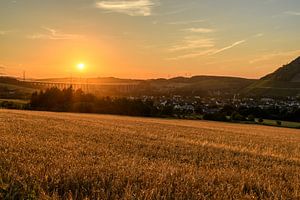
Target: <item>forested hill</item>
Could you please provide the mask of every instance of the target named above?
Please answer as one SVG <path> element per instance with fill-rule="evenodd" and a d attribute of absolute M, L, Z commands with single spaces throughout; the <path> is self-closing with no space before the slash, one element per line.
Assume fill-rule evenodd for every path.
<path fill-rule="evenodd" d="M 139 80 L 137 79 L 122 79 L 111 77 L 79 79 L 81 78 L 62 78 L 44 79 L 40 79 L 34 80 L 41 82 L 64 83 L 76 83 L 83 82 L 86 84 L 97 84 L 100 88 L 102 84 L 107 85 L 136 85 L 135 89 L 130 91 L 125 95 L 183 95 L 187 96 L 204 95 L 208 95 L 212 96 L 217 95 L 232 95 L 241 92 L 245 88 L 254 83 L 257 80 L 234 77 L 208 76 L 195 76 L 191 77 L 178 77 L 167 79 L 162 78 L 158 79 Z M 7 83 L 8 80 L 10 85 L 12 85 L 25 87 L 26 85 L 16 79 L 10 78 L 0 79 L 0 83 Z M 113 95 L 119 95 L 116 91 Z"/>
<path fill-rule="evenodd" d="M 274 72 L 265 76 L 245 89 L 244 92 L 245 93 L 257 96 L 296 96 L 300 94 L 300 57 L 298 57 L 298 58 L 288 64 L 281 67 Z"/>

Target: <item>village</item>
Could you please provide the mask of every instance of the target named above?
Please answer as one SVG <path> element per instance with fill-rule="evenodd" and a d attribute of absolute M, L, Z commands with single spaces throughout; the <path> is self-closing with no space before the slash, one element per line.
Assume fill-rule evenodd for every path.
<path fill-rule="evenodd" d="M 227 113 L 228 116 L 234 112 L 238 112 L 245 115 L 253 115 L 257 117 L 269 117 L 278 118 L 278 119 L 283 117 L 283 113 L 286 117 L 289 113 L 291 114 L 300 111 L 300 97 L 269 98 L 261 98 L 240 97 L 239 95 L 235 95 L 231 98 L 217 97 L 206 97 L 194 96 L 190 97 L 186 96 L 174 95 L 172 96 L 162 96 L 158 97 L 150 96 L 143 96 L 143 101 L 153 101 L 155 106 L 160 109 L 167 108 L 178 114 L 178 113 L 188 115 L 196 114 L 201 115 L 221 113 Z M 268 116 L 265 116 L 267 112 Z"/>

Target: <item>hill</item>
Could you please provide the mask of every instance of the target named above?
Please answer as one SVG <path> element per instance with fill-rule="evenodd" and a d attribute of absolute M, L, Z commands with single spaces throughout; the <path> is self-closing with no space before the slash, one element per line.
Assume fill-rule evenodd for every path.
<path fill-rule="evenodd" d="M 109 89 L 109 95 L 175 95 L 183 95 L 187 96 L 200 95 L 231 95 L 237 93 L 246 87 L 252 84 L 256 80 L 233 77 L 209 76 L 195 76 L 193 77 L 177 77 L 169 79 L 151 79 L 147 80 L 129 79 L 121 79 L 112 77 L 94 78 L 80 79 L 82 78 L 58 78 L 40 79 L 36 79 L 33 81 L 59 83 L 73 83 L 73 84 L 82 82 L 91 84 L 100 85 L 96 87 L 101 88 L 101 85 L 135 85 L 134 89 L 129 90 L 127 94 L 120 94 L 117 90 Z M 0 77 L 0 98 L 28 98 L 37 88 L 33 88 L 33 86 L 11 77 Z M 12 91 L 12 95 L 8 97 L 7 94 Z M 103 93 L 106 90 L 102 90 Z"/>
<path fill-rule="evenodd" d="M 14 78 L 10 77 L 8 77 L 0 76 L 0 100 L 1 98 L 6 99 L 26 99 L 30 98 L 31 94 L 37 89 L 30 87 L 24 83 Z"/>
<path fill-rule="evenodd" d="M 136 84 L 140 82 L 141 82 L 141 80 L 133 79 L 124 79 L 112 77 L 107 77 L 89 78 L 82 78 L 75 77 L 71 78 L 56 78 L 40 79 L 36 79 L 36 81 L 47 82 L 58 83 L 56 82 L 63 83 L 74 83 L 87 82 L 91 84 Z"/>
<path fill-rule="evenodd" d="M 300 56 L 289 64 L 283 66 L 274 72 L 262 78 L 245 89 L 243 92 L 249 94 L 256 96 L 293 96 L 300 95 Z"/>
<path fill-rule="evenodd" d="M 299 147 L 300 137 L 297 130 L 261 126 L 195 121 L 137 118 L 105 115 L 72 114 L 0 110 L 1 135 L 0 140 L 0 199 L 7 197 L 13 197 L 17 199 L 168 199 L 299 199 L 300 151 Z"/>
<path fill-rule="evenodd" d="M 169 79 L 153 79 L 144 81 L 141 85 L 144 86 L 144 91 L 152 91 L 158 94 L 165 95 L 172 94 L 185 95 L 189 96 L 190 95 L 220 95 L 218 94 L 225 95 L 232 95 L 241 91 L 241 90 L 255 82 L 256 81 L 252 79 L 248 79 L 233 77 L 211 76 L 194 76 L 189 78 L 185 77 L 177 77 Z"/>
<path fill-rule="evenodd" d="M 85 83 L 94 84 L 112 84 L 110 85 L 118 84 L 122 84 L 135 85 L 137 86 L 126 95 L 184 95 L 188 96 L 197 95 L 214 95 L 218 94 L 227 95 L 232 95 L 241 91 L 241 90 L 255 82 L 256 81 L 252 79 L 248 79 L 233 77 L 211 76 L 194 76 L 192 77 L 178 77 L 167 79 L 162 78 L 158 79 L 141 80 L 135 79 L 121 79 L 112 77 L 94 78 L 81 79 L 77 78 L 66 78 L 44 79 L 38 79 L 38 81 L 52 82 L 54 83 L 58 82 L 73 83 L 84 81 Z M 111 95 L 118 95 L 117 92 Z"/>

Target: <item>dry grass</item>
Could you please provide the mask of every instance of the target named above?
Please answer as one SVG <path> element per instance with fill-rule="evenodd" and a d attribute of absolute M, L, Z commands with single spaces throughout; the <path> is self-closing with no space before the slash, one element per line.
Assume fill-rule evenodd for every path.
<path fill-rule="evenodd" d="M 150 119 L 115 116 L 34 112 L 0 110 L 0 199 L 112 199 L 300 199 L 300 130 L 249 125 L 218 123 L 214 122 Z"/>

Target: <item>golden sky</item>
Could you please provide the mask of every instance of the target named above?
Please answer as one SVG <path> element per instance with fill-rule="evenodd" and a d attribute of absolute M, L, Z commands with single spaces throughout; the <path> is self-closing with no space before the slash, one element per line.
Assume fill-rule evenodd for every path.
<path fill-rule="evenodd" d="M 0 0 L 0 73 L 17 76 L 21 76 L 24 70 L 28 77 L 36 78 L 78 76 L 93 77 L 102 77 L 111 76 L 125 78 L 148 78 L 203 75 L 216 75 L 237 76 L 251 78 L 259 78 L 294 59 L 300 55 L 300 0 L 294 0 L 196 0 L 79 0 Z M 79 70 L 75 67 L 80 63 L 85 63 L 85 70 Z"/>

